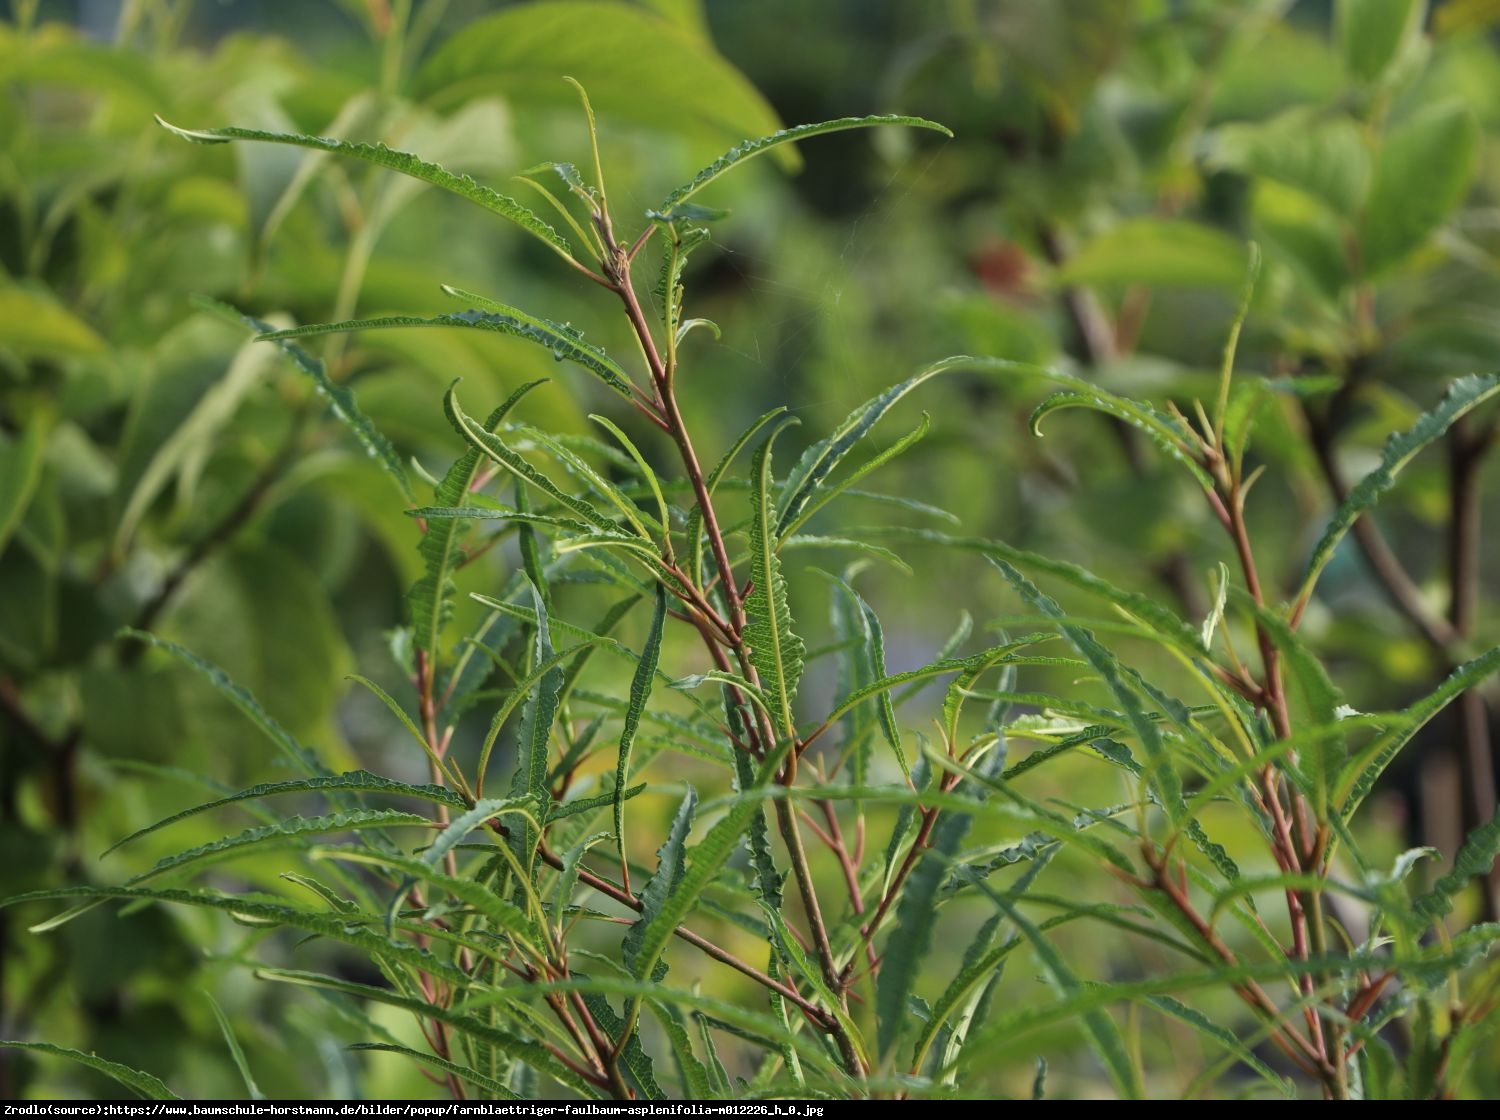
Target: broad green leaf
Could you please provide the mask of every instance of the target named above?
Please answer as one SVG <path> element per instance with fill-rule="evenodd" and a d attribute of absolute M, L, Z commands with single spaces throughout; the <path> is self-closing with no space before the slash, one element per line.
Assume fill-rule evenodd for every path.
<path fill-rule="evenodd" d="M 43 358 L 64 358 L 99 354 L 105 351 L 106 343 L 93 328 L 48 296 L 27 288 L 0 283 L 0 350 L 9 350 L 22 359 Z"/>
<path fill-rule="evenodd" d="M 289 145 L 353 157 L 394 170 L 463 197 L 519 226 L 564 257 L 572 256 L 568 244 L 555 230 L 518 202 L 476 182 L 469 176 L 455 174 L 438 165 L 379 144 L 372 145 L 289 133 L 279 133 L 231 127 L 200 130 L 184 129 L 169 123 L 158 116 L 156 121 L 170 132 L 194 143 L 215 144 L 239 140 Z"/>
<path fill-rule="evenodd" d="M 174 814 L 127 836 L 106 849 L 104 856 L 126 844 L 174 823 L 223 806 L 284 794 L 315 792 L 332 794 L 342 792 L 365 792 L 411 797 L 456 809 L 466 808 L 462 798 L 451 790 L 435 785 L 414 785 L 397 781 L 367 771 L 359 770 L 329 776 L 261 784 Z"/>
<path fill-rule="evenodd" d="M 519 1100 L 523 1099 L 504 1084 L 470 1067 L 457 1064 L 432 1054 L 419 1051 L 398 1044 L 369 1042 L 352 1044 L 349 1049 L 357 1051 L 378 1051 L 400 1054 L 444 1074 L 451 1074 L 486 1093 L 493 1099 L 506 1100 Z"/>
<path fill-rule="evenodd" d="M 215 443 L 220 432 L 230 422 L 242 401 L 258 384 L 275 357 L 275 350 L 246 344 L 234 357 L 224 375 L 208 388 L 189 414 L 157 448 L 136 482 L 118 522 L 113 547 L 116 555 L 123 556 L 136 528 L 154 501 L 175 475 L 183 480 L 189 477 L 195 460 L 201 462 Z M 191 489 L 179 484 L 179 500 L 182 505 L 190 505 Z"/>
<path fill-rule="evenodd" d="M 1360 82 L 1377 83 L 1420 35 L 1427 5 L 1426 0 L 1336 0 L 1334 21 L 1336 38 L 1349 74 Z"/>
<path fill-rule="evenodd" d="M 750 532 L 751 579 L 755 585 L 745 602 L 746 623 L 744 639 L 749 648 L 749 657 L 759 676 L 780 733 L 792 738 L 797 734 L 792 705 L 802 673 L 805 648 L 802 639 L 794 633 L 786 586 L 776 551 L 776 537 L 773 525 L 771 447 L 783 424 L 774 429 L 755 454 L 752 469 L 753 490 Z"/>
<path fill-rule="evenodd" d="M 7 542 L 25 514 L 41 477 L 46 439 L 46 425 L 41 414 L 34 414 L 16 438 L 0 437 L 4 442 L 0 444 L 0 553 L 4 552 Z"/>
<path fill-rule="evenodd" d="M 630 121 L 677 132 L 708 133 L 717 140 L 762 133 L 780 125 L 772 108 L 745 77 L 716 52 L 697 31 L 631 4 L 579 0 L 514 6 L 468 24 L 435 51 L 418 70 L 414 93 L 444 109 L 483 94 L 500 94 L 517 107 L 548 104 L 576 107 L 576 94 L 560 78 L 567 74 L 582 84 L 604 121 Z"/>
<path fill-rule="evenodd" d="M 625 805 L 633 745 L 640 726 L 641 716 L 649 701 L 659 662 L 666 615 L 666 590 L 657 584 L 652 619 L 645 646 L 632 678 L 627 709 L 619 741 L 614 794 L 614 821 L 617 846 L 623 860 L 625 854 Z"/>
<path fill-rule="evenodd" d="M 178 644 L 140 630 L 124 629 L 117 636 L 145 643 L 168 652 L 207 678 L 213 686 L 254 723 L 298 768 L 315 775 L 329 776 L 329 772 L 309 749 L 298 742 L 268 714 L 253 695 L 230 679 L 221 669 L 205 661 Z"/>
<path fill-rule="evenodd" d="M 522 1062 L 591 1098 L 598 1094 L 593 1086 L 556 1059 L 545 1046 L 503 1030 L 477 1017 L 393 991 L 389 988 L 367 985 L 310 972 L 268 968 L 257 970 L 257 976 L 272 980 L 322 989 L 406 1010 L 420 1019 L 434 1020 Z"/>
<path fill-rule="evenodd" d="M 0 1041 L 0 1048 L 20 1049 L 64 1057 L 94 1070 L 125 1086 L 142 1098 L 149 1100 L 178 1100 L 182 1099 L 157 1078 L 151 1075 L 121 1064 L 103 1059 L 93 1054 L 41 1042 L 10 1041 Z"/>
<path fill-rule="evenodd" d="M 198 305 L 233 322 L 246 326 L 255 331 L 258 339 L 274 339 L 296 366 L 311 378 L 318 393 L 326 399 L 332 412 L 343 422 L 368 455 L 377 461 L 397 486 L 409 505 L 416 502 L 404 464 L 390 442 L 358 407 L 353 391 L 347 386 L 334 381 L 328 374 L 324 364 L 280 332 L 270 323 L 242 314 L 235 308 L 204 298 L 195 301 Z"/>
<path fill-rule="evenodd" d="M 205 861 L 216 861 L 267 849 L 304 846 L 306 837 L 340 832 L 401 826 L 431 827 L 432 819 L 419 813 L 382 809 L 355 809 L 325 816 L 310 818 L 295 816 L 204 844 L 163 858 L 149 869 L 128 879 L 126 885 L 133 886 L 167 873 Z"/>
<path fill-rule="evenodd" d="M 1164 287 L 1207 288 L 1238 294 L 1246 274 L 1247 254 L 1243 245 L 1228 235 L 1207 225 L 1181 219 L 1139 218 L 1127 220 L 1095 237 L 1079 249 L 1057 273 L 1057 281 L 1066 285 L 1100 285 L 1119 287 L 1140 284 Z"/>
<path fill-rule="evenodd" d="M 1467 104 L 1451 101 L 1432 106 L 1393 128 L 1383 140 L 1369 197 L 1358 224 L 1359 263 L 1364 276 L 1372 278 L 1398 264 L 1423 245 L 1462 201 L 1473 173 L 1479 146 L 1479 131 Z"/>
<path fill-rule="evenodd" d="M 1341 218 L 1354 215 L 1363 204 L 1372 174 L 1370 151 L 1357 125 L 1346 116 L 1298 108 L 1263 122 L 1229 124 L 1214 132 L 1211 159 L 1218 165 L 1290 186 L 1319 200 Z"/>
<path fill-rule="evenodd" d="M 971 364 L 966 357 L 953 357 L 934 364 L 870 400 L 856 409 L 827 437 L 806 450 L 787 478 L 776 526 L 777 540 L 785 536 L 797 522 L 800 515 L 827 478 L 858 443 L 889 410 L 907 394 L 926 381 L 942 373 Z"/>
<path fill-rule="evenodd" d="M 425 567 L 425 575 L 408 591 L 408 601 L 413 622 L 413 637 L 418 647 L 434 658 L 439 654 L 441 635 L 452 613 L 452 601 L 455 591 L 452 574 L 457 559 L 459 540 L 465 525 L 460 519 L 433 519 L 428 521 L 419 548 Z M 435 501 L 440 507 L 460 507 L 467 498 L 479 468 L 481 452 L 471 446 L 451 467 L 436 490 Z M 533 381 L 517 389 L 485 422 L 484 430 L 493 434 L 506 416 L 526 394 L 545 382 Z"/>
<path fill-rule="evenodd" d="M 739 144 L 700 172 L 688 183 L 672 192 L 652 213 L 670 221 L 679 206 L 736 166 L 760 154 L 809 137 L 833 132 L 884 125 L 899 125 L 930 129 L 951 138 L 952 132 L 944 126 L 921 118 L 893 114 L 886 115 L 844 118 L 789 128 Z"/>
<path fill-rule="evenodd" d="M 1373 506 L 1394 484 L 1396 474 L 1420 451 L 1441 437 L 1457 419 L 1500 392 L 1500 375 L 1467 376 L 1453 382 L 1437 405 L 1423 415 L 1407 431 L 1391 436 L 1385 446 L 1380 464 L 1357 484 L 1336 512 L 1312 552 L 1297 598 L 1300 603 L 1309 597 L 1320 574 L 1333 555 L 1335 548 L 1357 519 Z"/>

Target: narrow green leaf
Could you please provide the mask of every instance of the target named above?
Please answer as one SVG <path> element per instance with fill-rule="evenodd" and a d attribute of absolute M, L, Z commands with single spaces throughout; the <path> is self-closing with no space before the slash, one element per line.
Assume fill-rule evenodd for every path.
<path fill-rule="evenodd" d="M 1054 412 L 1069 408 L 1081 407 L 1104 413 L 1134 426 L 1147 434 L 1158 447 L 1170 457 L 1186 467 L 1205 490 L 1213 491 L 1213 481 L 1197 460 L 1192 450 L 1191 435 L 1174 419 L 1143 404 L 1108 392 L 1088 382 L 1054 374 L 1048 379 L 1065 383 L 1076 382 L 1073 388 L 1058 391 L 1046 398 L 1031 414 L 1029 424 L 1034 435 L 1042 437 L 1041 424 L 1044 418 Z"/>
<path fill-rule="evenodd" d="M 1106 1010 L 1100 1007 L 1093 1007 L 1083 1012 L 1080 1017 L 1084 1030 L 1107 1069 L 1121 1097 L 1128 1099 L 1141 1099 L 1144 1094 L 1135 1065 L 1118 1026 Z M 1084 991 L 1085 987 L 1072 971 L 1061 954 L 1032 922 L 1023 915 L 1012 900 L 997 892 L 987 892 L 1031 945 L 1048 981 L 1064 999 L 1075 997 Z"/>
<path fill-rule="evenodd" d="M 660 982 L 654 971 L 661 954 L 650 952 L 646 936 L 667 908 L 669 900 L 679 893 L 685 875 L 687 837 L 691 830 L 698 800 L 696 790 L 689 785 L 664 842 L 658 851 L 658 867 L 641 893 L 641 917 L 631 925 L 622 944 L 622 959 L 626 968 L 642 981 Z"/>
<path fill-rule="evenodd" d="M 590 503 L 565 492 L 529 462 L 505 444 L 499 437 L 488 432 L 464 412 L 457 401 L 455 381 L 445 396 L 445 410 L 452 425 L 472 446 L 520 479 L 539 489 L 581 518 L 583 522 L 609 534 L 619 535 L 622 531 L 619 526 L 604 516 Z"/>
<path fill-rule="evenodd" d="M 797 524 L 799 517 L 827 478 L 858 443 L 891 408 L 914 389 L 937 375 L 973 364 L 967 357 L 957 356 L 935 363 L 866 402 L 854 411 L 827 437 L 806 450 L 787 478 L 776 526 L 776 538 L 781 539 Z"/>
<path fill-rule="evenodd" d="M 801 677 L 805 647 L 801 639 L 794 633 L 786 586 L 776 551 L 776 536 L 773 528 L 771 447 L 783 424 L 776 427 L 758 449 L 752 465 L 753 492 L 750 537 L 752 591 L 744 603 L 747 620 L 744 637 L 749 647 L 750 659 L 760 677 L 780 731 L 790 739 L 797 734 L 792 704 Z"/>
<path fill-rule="evenodd" d="M 406 1010 L 420 1019 L 434 1020 L 524 1063 L 591 1098 L 599 1095 L 593 1086 L 556 1059 L 545 1046 L 503 1030 L 477 1017 L 396 992 L 388 988 L 362 984 L 304 971 L 265 968 L 257 970 L 256 975 L 262 978 L 337 992 L 353 997 Z"/>
<path fill-rule="evenodd" d="M 42 1042 L 0 1041 L 0 1048 L 20 1049 L 64 1057 L 101 1073 L 133 1091 L 142 1098 L 149 1100 L 182 1100 L 156 1077 L 124 1065 L 103 1059 L 93 1054 Z"/>
<path fill-rule="evenodd" d="M 1422 415 L 1408 431 L 1391 436 L 1386 444 L 1380 464 L 1357 484 L 1336 512 L 1311 554 L 1297 599 L 1302 602 L 1309 597 L 1320 574 L 1333 555 L 1335 548 L 1357 519 L 1373 506 L 1394 484 L 1396 475 L 1416 454 L 1446 433 L 1454 422 L 1480 404 L 1500 393 L 1500 375 L 1464 377 L 1453 382 L 1437 405 Z"/>
<path fill-rule="evenodd" d="M 1153 764 L 1152 785 L 1172 822 L 1182 819 L 1185 809 L 1179 780 L 1169 761 L 1164 758 L 1164 747 L 1161 732 L 1145 710 L 1132 684 L 1133 678 L 1113 653 L 1100 644 L 1089 630 L 1068 621 L 1065 613 L 1055 601 L 1041 592 L 1021 573 L 1007 561 L 991 555 L 988 559 L 1031 606 L 1054 619 L 1070 642 L 1098 673 L 1125 712 L 1138 739 Z"/>
<path fill-rule="evenodd" d="M 207 662 L 180 645 L 144 631 L 126 628 L 117 632 L 117 637 L 138 641 L 163 650 L 182 661 L 208 679 L 213 686 L 244 714 L 299 768 L 311 774 L 330 776 L 328 771 L 310 750 L 301 744 L 266 712 L 253 695 L 236 683 L 221 669 Z"/>
<path fill-rule="evenodd" d="M 774 914 L 780 913 L 783 902 L 782 885 L 785 877 L 777 870 L 771 846 L 769 828 L 764 810 L 760 808 L 750 819 L 745 841 L 755 875 L 752 889 L 762 904 Z M 755 777 L 753 762 L 746 752 L 737 749 L 733 751 L 735 770 L 735 791 L 744 794 L 754 785 Z M 732 714 L 736 709 L 726 703 L 726 707 Z"/>
<path fill-rule="evenodd" d="M 433 954 L 409 942 L 386 936 L 370 927 L 379 919 L 305 910 L 259 896 L 236 896 L 213 892 L 198 892 L 172 888 L 107 887 L 73 887 L 36 891 L 0 900 L 0 908 L 36 901 L 76 899 L 99 900 L 120 899 L 166 902 L 217 910 L 254 924 L 292 927 L 353 946 L 376 959 L 385 958 L 460 984 L 468 982 L 467 974 Z M 44 922 L 34 929 L 52 928 L 53 923 Z"/>
<path fill-rule="evenodd" d="M 462 773 L 447 759 L 440 755 L 398 701 L 371 679 L 352 673 L 348 678 L 370 691 L 398 720 L 427 756 L 437 775 L 444 777 L 462 794 L 468 796 L 470 792 Z"/>
<path fill-rule="evenodd" d="M 755 813 L 762 808 L 758 790 L 771 780 L 790 746 L 789 741 L 770 753 L 758 770 L 755 783 L 724 814 L 695 846 L 686 872 L 651 920 L 643 922 L 636 944 L 634 970 L 637 976 L 649 977 L 678 926 L 694 907 L 703 891 L 713 882 L 737 847 Z"/>
<path fill-rule="evenodd" d="M 335 775 L 261 784 L 174 814 L 129 835 L 110 846 L 102 855 L 107 855 L 122 846 L 162 828 L 201 813 L 236 803 L 284 794 L 314 792 L 365 792 L 410 797 L 458 809 L 465 809 L 465 803 L 459 795 L 444 787 L 435 785 L 414 785 L 400 782 L 366 771 L 358 770 Z"/>
<path fill-rule="evenodd" d="M 318 393 L 327 400 L 330 410 L 348 429 L 368 455 L 377 462 L 396 485 L 409 505 L 415 501 L 404 463 L 389 441 L 358 406 L 352 389 L 333 380 L 328 374 L 324 364 L 269 323 L 244 314 L 232 307 L 201 297 L 193 301 L 199 306 L 254 331 L 258 339 L 275 339 L 283 353 L 312 380 Z"/>
<path fill-rule="evenodd" d="M 656 998 L 647 1001 L 668 1040 L 682 1082 L 684 1099 L 702 1101 L 712 1099 L 713 1093 L 706 1068 L 693 1051 L 691 1039 L 676 1008 Z"/>
<path fill-rule="evenodd" d="M 209 1003 L 231 1056 L 245 1086 L 251 1100 L 266 1100 L 265 1096 L 255 1081 L 244 1053 L 232 1025 L 220 1006 L 211 994 L 205 990 L 204 995 Z"/>
<path fill-rule="evenodd" d="M 554 803 L 545 820 L 549 824 L 555 821 L 605 808 L 612 808 L 617 798 L 616 792 L 613 790 L 597 795 L 581 797 L 563 803 Z M 648 788 L 645 782 L 626 788 L 620 797 L 623 801 L 628 801 L 638 796 Z"/>
<path fill-rule="evenodd" d="M 589 418 L 607 429 L 621 444 L 636 464 L 651 490 L 657 506 L 659 523 L 665 535 L 670 529 L 671 521 L 669 509 L 656 474 L 635 444 L 619 427 L 606 417 L 591 413 Z"/>
<path fill-rule="evenodd" d="M 560 668 L 551 668 L 541 676 L 523 707 L 517 739 L 518 756 L 511 786 L 511 798 L 532 803 L 537 820 L 543 819 L 551 800 L 547 781 L 551 732 L 558 710 L 563 674 Z M 540 594 L 533 585 L 533 607 L 538 612 L 533 655 L 539 667 L 554 657 L 546 609 Z M 540 835 L 529 821 L 524 830 L 518 830 L 512 846 L 522 866 L 528 866 Z"/>
<path fill-rule="evenodd" d="M 781 551 L 801 549 L 816 549 L 843 550 L 858 552 L 888 564 L 908 576 L 914 574 L 910 565 L 892 550 L 867 541 L 848 537 L 836 537 L 805 535 L 800 534 L 782 539 Z"/>
<path fill-rule="evenodd" d="M 714 495 L 723 477 L 738 455 L 757 433 L 768 423 L 787 412 L 786 406 L 780 406 L 763 414 L 744 431 L 724 454 L 707 477 L 707 487 L 710 497 Z M 703 568 L 702 561 L 704 539 L 702 532 L 702 513 L 695 502 L 690 510 L 684 535 L 687 542 L 691 558 L 689 573 L 694 582 L 701 585 Z"/>
<path fill-rule="evenodd" d="M 505 931 L 532 947 L 540 942 L 536 927 L 515 904 L 501 897 L 477 877 L 447 874 L 439 865 L 451 846 L 440 850 L 435 860 L 431 848 L 419 859 L 395 853 L 336 846 L 312 849 L 311 858 L 363 864 L 385 868 L 402 873 L 408 880 L 397 893 L 395 906 L 399 906 L 409 892 L 411 884 L 420 881 L 459 900 L 485 919 L 493 928 L 485 932 Z M 517 811 L 512 802 L 480 803 L 498 807 L 480 811 L 478 821 L 472 816 L 456 835 L 455 844 L 487 818 Z"/>
<path fill-rule="evenodd" d="M 896 910 L 895 926 L 882 948 L 883 963 L 876 984 L 877 1043 L 882 1056 L 889 1054 L 912 1021 L 907 1008 L 925 959 L 932 948 L 939 906 L 939 891 L 949 873 L 954 858 L 974 819 L 968 813 L 942 813 L 920 860 L 906 879 Z"/>
<path fill-rule="evenodd" d="M 629 1039 L 618 1051 L 627 1077 L 644 1099 L 655 1101 L 667 1100 L 667 1096 L 656 1081 L 653 1061 L 641 1043 L 639 1031 L 632 1029 Z M 618 1044 L 621 1035 L 628 1023 L 615 1012 L 604 995 L 596 993 L 585 993 L 584 998 L 585 1004 L 606 1034 Z M 587 978 L 575 973 L 581 981 Z"/>
<path fill-rule="evenodd" d="M 439 165 L 421 159 L 412 154 L 391 149 L 382 144 L 365 144 L 297 134 L 277 133 L 232 127 L 201 130 L 182 129 L 156 116 L 157 122 L 169 131 L 191 142 L 207 144 L 225 143 L 236 140 L 253 141 L 295 146 L 352 157 L 397 171 L 458 195 L 510 221 L 543 242 L 560 255 L 571 258 L 569 245 L 555 230 L 518 202 L 474 181 L 471 177 L 452 173 Z"/>
<path fill-rule="evenodd" d="M 199 862 L 220 860 L 271 848 L 302 845 L 305 837 L 330 833 L 401 826 L 431 827 L 432 819 L 421 814 L 394 810 L 357 809 L 325 816 L 310 818 L 295 816 L 204 844 L 163 858 L 149 869 L 128 879 L 126 885 L 132 886 Z"/>
<path fill-rule="evenodd" d="M 1232 1032 L 1214 1022 L 1201 1012 L 1168 995 L 1149 997 L 1147 1002 L 1165 1014 L 1188 1024 L 1201 1034 L 1211 1039 L 1274 1086 L 1284 1095 L 1292 1098 L 1296 1086 L 1285 1076 L 1278 1073 L 1263 1061 Z"/>
<path fill-rule="evenodd" d="M 918 427 L 877 453 L 835 482 L 826 480 L 816 489 L 799 514 L 788 523 L 783 531 L 786 541 L 795 540 L 794 534 L 824 507 L 845 494 L 856 498 L 873 496 L 853 489 L 854 485 L 869 474 L 903 454 L 926 436 L 930 427 L 930 415 L 924 412 Z M 934 514 L 945 520 L 956 521 L 950 514 L 932 507 L 914 504 L 895 498 L 896 504 L 930 514 Z"/>
<path fill-rule="evenodd" d="M 884 125 L 900 125 L 931 129 L 951 138 L 952 132 L 944 126 L 920 118 L 900 115 L 881 115 L 861 117 L 851 117 L 788 128 L 767 136 L 737 145 L 696 175 L 690 182 L 674 191 L 655 210 L 669 221 L 678 206 L 683 203 L 740 163 L 778 146 L 825 133 Z"/>
<path fill-rule="evenodd" d="M 466 526 L 461 519 L 433 519 L 428 521 L 419 546 L 425 569 L 424 574 L 412 587 L 407 596 L 413 624 L 413 637 L 418 647 L 434 658 L 439 654 L 441 636 L 452 614 L 455 589 L 452 574 L 457 560 L 460 540 Z M 441 507 L 458 507 L 467 500 L 481 461 L 481 451 L 471 446 L 452 465 L 435 492 L 435 503 Z M 524 396 L 545 382 L 537 380 L 521 386 L 485 420 L 484 430 L 493 434 Z"/>
<path fill-rule="evenodd" d="M 1188 652 L 1203 654 L 1208 652 L 1201 639 L 1202 634 L 1161 603 L 1159 597 L 1126 590 L 1105 580 L 1088 570 L 1064 560 L 1016 548 L 997 540 L 957 537 L 931 530 L 899 528 L 885 531 L 885 535 L 899 539 L 932 544 L 1005 560 L 1016 566 L 1053 576 L 1108 603 L 1120 606 L 1163 639 Z"/>
<path fill-rule="evenodd" d="M 266 332 L 260 336 L 266 341 L 279 341 L 304 337 L 372 330 L 442 327 L 490 331 L 524 339 L 547 348 L 557 360 L 570 360 L 592 373 L 617 393 L 627 398 L 632 398 L 629 377 L 617 363 L 601 350 L 583 341 L 581 334 L 574 329 L 507 307 L 504 312 L 466 311 L 428 317 L 397 315 L 302 326 Z"/>
<path fill-rule="evenodd" d="M 645 646 L 632 678 L 627 709 L 619 741 L 614 795 L 614 821 L 617 846 L 623 860 L 625 854 L 625 803 L 633 745 L 640 726 L 641 716 L 649 700 L 659 662 L 666 615 L 666 590 L 657 584 L 652 619 Z"/>
<path fill-rule="evenodd" d="M 1413 905 L 1413 912 L 1426 923 L 1434 922 L 1446 915 L 1453 909 L 1453 897 L 1475 880 L 1485 881 L 1500 854 L 1500 812 L 1471 832 L 1455 858 L 1452 869 L 1438 880 L 1430 891 L 1418 898 Z"/>

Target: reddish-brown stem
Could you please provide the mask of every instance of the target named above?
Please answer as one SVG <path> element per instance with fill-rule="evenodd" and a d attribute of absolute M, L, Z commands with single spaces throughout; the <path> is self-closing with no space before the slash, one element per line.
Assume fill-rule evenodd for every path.
<path fill-rule="evenodd" d="M 1318 1047 L 1282 1020 L 1281 1013 L 1274 1000 L 1252 979 L 1236 984 L 1234 990 L 1247 1004 L 1266 1019 L 1271 1029 L 1271 1037 L 1276 1045 L 1308 1076 L 1324 1077 L 1326 1061 Z M 1239 963 L 1236 955 L 1195 907 L 1182 884 L 1171 875 L 1161 857 L 1148 848 L 1143 856 L 1152 873 L 1152 879 L 1142 884 L 1162 893 L 1197 933 L 1202 941 L 1228 966 L 1236 969 Z"/>
<path fill-rule="evenodd" d="M 820 1028 L 826 1029 L 830 1021 L 825 1011 L 807 1000 L 794 989 L 762 972 L 719 946 L 684 926 L 678 926 L 673 931 L 676 936 L 774 992 L 798 1007 Z M 578 871 L 580 881 L 618 903 L 638 912 L 643 910 L 643 903 L 634 895 L 585 868 Z M 560 870 L 563 866 L 563 859 L 544 844 L 539 849 L 539 856 L 550 866 Z"/>

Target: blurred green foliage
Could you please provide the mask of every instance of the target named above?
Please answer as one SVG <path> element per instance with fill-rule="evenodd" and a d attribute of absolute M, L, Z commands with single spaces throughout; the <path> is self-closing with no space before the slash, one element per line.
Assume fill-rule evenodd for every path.
<path fill-rule="evenodd" d="M 116 21 L 81 32 L 67 5 L 14 0 L 0 31 L 0 793 L 0 894 L 124 876 L 96 854 L 133 829 L 222 791 L 287 776 L 254 727 L 189 669 L 114 638 L 120 626 L 147 628 L 224 668 L 330 765 L 425 781 L 424 766 L 375 700 L 345 680 L 354 670 L 410 694 L 390 641 L 421 565 L 414 528 L 383 476 L 294 367 L 192 301 L 207 295 L 281 324 L 451 311 L 439 283 L 487 292 L 576 327 L 617 354 L 633 353 L 625 325 L 598 312 L 591 285 L 470 206 L 396 175 L 269 145 L 188 148 L 153 125 L 152 113 L 188 127 L 228 124 L 387 143 L 495 184 L 545 158 L 586 159 L 588 142 L 563 73 L 586 85 L 598 110 L 616 207 L 639 212 L 737 139 L 848 113 L 910 111 L 952 126 L 957 139 L 936 146 L 901 132 L 852 132 L 758 164 L 712 198 L 735 216 L 689 270 L 695 310 L 723 329 L 701 347 L 684 410 L 716 457 L 756 414 L 788 402 L 812 440 L 864 399 L 944 353 L 965 352 L 1061 366 L 1110 390 L 1160 400 L 1211 399 L 1254 241 L 1264 258 L 1238 365 L 1288 383 L 1263 406 L 1254 463 L 1268 467 L 1248 510 L 1272 601 L 1291 598 L 1326 517 L 1394 430 L 1408 428 L 1457 375 L 1500 368 L 1500 62 L 1497 6 L 1473 0 L 945 0 L 941 3 L 547 0 L 507 5 L 359 0 L 297 6 L 125 1 Z M 237 1095 L 243 1087 L 204 989 L 214 991 L 267 1095 L 408 1096 L 433 1090 L 393 1056 L 343 1051 L 358 1031 L 347 1006 L 255 982 L 242 967 L 264 935 L 204 913 L 154 908 L 92 912 L 45 938 L 25 932 L 33 911 L 0 911 L 0 1036 L 50 1038 L 159 1075 L 185 1096 Z M 949 508 L 971 532 L 1086 565 L 1197 620 L 1209 613 L 1222 546 L 1202 496 L 1138 432 L 1100 417 L 1050 420 L 1040 441 L 1024 426 L 1041 384 L 953 379 L 923 388 L 932 434 L 889 472 L 897 492 Z M 1302 626 L 1357 710 L 1398 707 L 1495 639 L 1493 414 L 1461 420 L 1336 553 Z M 520 341 L 486 333 L 386 331 L 328 340 L 319 355 L 403 456 L 440 476 L 460 448 L 438 402 L 456 376 L 467 400 L 496 401 L 540 375 L 567 386 L 528 400 L 528 424 L 577 434 L 602 410 L 636 436 L 645 427 L 591 380 Z M 1471 693 L 1410 747 L 1364 823 L 1378 865 L 1419 841 L 1451 854 L 1496 808 L 1490 701 Z M 861 594 L 881 604 L 891 669 L 924 663 L 969 610 L 983 622 L 1022 610 L 980 564 L 935 554 L 937 582 L 877 566 L 861 576 Z M 1032 1055 L 1049 1057 L 1049 1093 L 1084 1096 L 1109 1084 L 1065 1022 L 1018 1040 L 981 1093 L 1029 1093 Z M 0 1052 L 0 1097 L 111 1095 L 111 1082 L 44 1057 Z M 1056 940 L 1087 974 L 1127 979 L 1151 968 L 1136 943 L 1069 926 Z M 1199 1043 L 1139 1031 L 1164 1096 L 1184 1089 L 1207 1060 L 1173 1053 Z M 1500 1095 L 1500 1044 L 1491 1030 L 1461 1072 L 1461 1095 Z M 460 589 L 494 592 L 520 557 L 504 547 L 464 570 Z M 1053 791 L 1078 803 L 1105 803 L 1112 778 L 1063 767 Z M 1119 896 L 1108 876 L 1063 856 L 1075 893 Z M 795 596 L 826 597 L 827 583 L 794 553 L 784 564 Z M 221 835 L 205 816 L 132 862 Z M 235 880 L 271 887 L 283 865 L 264 855 L 234 867 Z M 1066 693 L 1072 671 L 1036 669 L 1026 687 Z M 1495 917 L 1494 890 L 1466 899 L 1462 918 Z M 651 792 L 632 811 L 668 818 L 676 799 Z M 882 506 L 848 506 L 856 527 L 893 521 Z M 472 630 L 482 611 L 460 595 L 458 629 Z M 458 733 L 472 751 L 486 720 L 476 714 Z M 813 671 L 805 689 L 828 696 L 835 682 Z M 1141 663 L 1179 671 L 1162 653 L 1142 650 Z M 327 968 L 361 967 L 316 946 Z"/>

